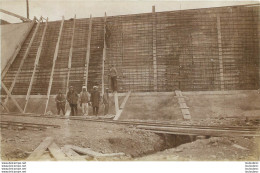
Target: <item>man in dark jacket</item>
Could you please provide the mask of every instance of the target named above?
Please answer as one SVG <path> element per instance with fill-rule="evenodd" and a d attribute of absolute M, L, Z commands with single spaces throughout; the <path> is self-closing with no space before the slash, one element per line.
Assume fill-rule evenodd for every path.
<path fill-rule="evenodd" d="M 61 109 L 64 116 L 65 114 L 65 105 L 66 101 L 65 97 L 62 93 L 62 90 L 59 90 L 59 92 L 55 99 L 58 113 L 58 115 L 60 115 L 60 111 Z"/>
<path fill-rule="evenodd" d="M 114 64 L 113 64 L 109 72 L 109 75 L 111 79 L 111 87 L 113 92 L 117 91 L 117 78 L 118 74 L 117 69 L 116 69 Z"/>
<path fill-rule="evenodd" d="M 99 87 L 95 86 L 93 88 L 94 90 L 91 94 L 91 104 L 93 108 L 93 115 L 97 115 L 98 114 L 99 106 L 100 98 L 100 94 L 98 90 L 96 89 Z"/>
<path fill-rule="evenodd" d="M 109 110 L 109 95 L 108 90 L 109 90 L 107 87 L 103 96 L 103 103 L 105 107 L 104 110 L 104 115 L 107 115 Z"/>
<path fill-rule="evenodd" d="M 71 116 L 75 116 L 73 115 L 77 116 L 77 107 L 78 99 L 78 95 L 74 89 L 73 86 L 70 86 L 70 88 L 67 94 L 67 101 L 68 101 L 71 108 Z"/>

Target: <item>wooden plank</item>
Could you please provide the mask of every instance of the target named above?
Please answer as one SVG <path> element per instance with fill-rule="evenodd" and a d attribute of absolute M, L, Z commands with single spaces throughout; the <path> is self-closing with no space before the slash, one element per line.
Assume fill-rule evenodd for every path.
<path fill-rule="evenodd" d="M 125 156 L 125 154 L 123 153 L 115 153 L 107 154 L 99 153 L 94 151 L 89 148 L 83 148 L 76 146 L 68 145 L 68 147 L 77 152 L 88 155 L 95 158 L 110 157 Z"/>
<path fill-rule="evenodd" d="M 6 87 L 2 81 L 1 82 L 1 86 L 5 91 L 7 93 L 8 97 L 12 98 L 11 99 L 22 114 L 23 111 L 22 108 L 20 106 L 17 102 L 13 97 Z"/>
<path fill-rule="evenodd" d="M 67 158 L 66 156 L 58 146 L 57 144 L 53 142 L 48 148 L 50 152 L 55 159 L 55 160 L 60 161 L 62 161 L 69 160 L 68 156 Z"/>
<path fill-rule="evenodd" d="M 61 151 L 68 157 L 72 160 L 75 161 L 85 161 L 87 156 L 81 156 L 73 150 L 67 146 L 65 146 L 61 148 Z"/>
<path fill-rule="evenodd" d="M 219 71 L 220 79 L 220 83 L 221 89 L 223 92 L 224 88 L 224 81 L 223 66 L 222 48 L 222 43 L 221 28 L 220 17 L 221 16 L 217 15 L 217 24 L 218 40 L 218 47 L 219 51 L 218 49 L 219 59 L 219 65 L 220 73 Z"/>
<path fill-rule="evenodd" d="M 23 21 L 24 22 L 29 22 L 32 20 L 27 18 L 26 18 L 22 16 L 16 14 L 2 9 L 0 9 L 0 12 L 7 14 L 11 16 L 16 17 Z"/>
<path fill-rule="evenodd" d="M 153 34 L 152 32 L 153 36 L 152 34 L 153 38 L 153 48 L 152 46 L 153 52 L 153 71 L 154 69 L 153 75 L 154 79 L 153 77 L 154 83 L 153 82 L 154 87 L 154 91 L 157 91 L 157 59 L 156 44 L 157 40 L 156 42 L 157 33 L 156 35 L 157 30 L 156 27 L 157 23 L 156 22 L 157 18 L 156 20 L 157 16 L 155 10 L 155 6 L 153 6 L 152 11 L 153 27 Z"/>
<path fill-rule="evenodd" d="M 31 31 L 33 27 L 36 22 L 36 18 L 34 18 L 32 22 L 31 22 L 29 27 L 28 29 L 21 40 L 18 44 L 16 49 L 14 53 L 12 55 L 10 59 L 2 71 L 1 76 L 2 80 L 3 79 L 10 67 L 18 54 L 21 49 L 22 46 L 28 36 Z"/>
<path fill-rule="evenodd" d="M 90 21 L 89 26 L 88 41 L 86 58 L 85 65 L 85 85 L 87 89 L 88 77 L 89 61 L 90 57 L 90 52 L 91 40 L 92 24 L 92 17 L 90 14 L 90 19 L 89 19 Z"/>
<path fill-rule="evenodd" d="M 104 23 L 104 38 L 103 36 L 104 42 L 103 52 L 102 67 L 102 97 L 104 94 L 104 71 L 105 67 L 106 53 L 106 47 L 107 49 L 106 44 L 106 21 L 107 17 L 105 12 Z"/>
<path fill-rule="evenodd" d="M 25 59 L 28 57 L 29 53 L 30 50 L 34 40 L 37 32 L 40 25 L 40 22 L 38 22 L 35 30 L 34 31 L 33 35 L 31 39 L 24 55 L 21 61 L 18 69 L 16 73 L 13 81 L 10 87 L 9 91 L 11 94 L 14 87 L 19 74 L 20 74 L 20 72 L 23 66 Z"/>
<path fill-rule="evenodd" d="M 67 77 L 66 86 L 66 93 L 64 94 L 67 94 L 68 93 L 69 85 L 70 74 L 71 70 L 71 66 L 73 51 L 74 38 L 75 34 L 75 28 L 76 20 L 76 16 L 75 14 L 73 21 L 73 28 L 71 41 L 70 50 L 69 56 L 68 67 Z M 67 109 L 68 107 L 68 103 L 67 101 L 65 107 L 67 111 L 66 110 L 66 115 L 70 115 L 70 112 L 67 112 L 71 110 Z"/>
<path fill-rule="evenodd" d="M 47 137 L 33 152 L 27 159 L 29 161 L 38 160 L 46 150 L 53 142 L 53 138 L 51 137 Z"/>
<path fill-rule="evenodd" d="M 64 21 L 64 17 L 63 15 L 62 20 L 59 33 L 58 39 L 57 41 L 55 50 L 53 59 L 53 63 L 50 79 L 48 89 L 47 95 L 47 99 L 45 109 L 44 114 L 46 114 L 48 106 L 50 96 L 51 88 L 52 88 L 53 76 L 55 68 L 56 61 L 58 56 L 59 46 L 62 32 L 63 28 Z"/>
<path fill-rule="evenodd" d="M 40 43 L 40 45 L 39 45 L 35 61 L 34 66 L 33 72 L 31 78 L 29 86 L 26 97 L 26 101 L 23 112 L 25 113 L 27 108 L 28 103 L 31 92 L 32 87 L 36 70 L 38 66 L 39 59 L 41 55 L 42 47 L 45 36 L 46 31 L 48 23 L 48 19 L 47 17 L 44 29 Z"/>

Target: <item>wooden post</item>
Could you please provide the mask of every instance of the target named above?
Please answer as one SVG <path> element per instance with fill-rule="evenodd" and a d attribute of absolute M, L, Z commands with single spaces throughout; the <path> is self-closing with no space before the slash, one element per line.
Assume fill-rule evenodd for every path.
<path fill-rule="evenodd" d="M 6 87 L 2 81 L 1 80 L 1 85 L 3 86 L 0 86 L 4 89 L 7 94 L 11 99 L 22 114 L 23 111 L 22 108 L 20 106 L 17 102 L 13 97 Z"/>
<path fill-rule="evenodd" d="M 25 34 L 24 35 L 23 39 L 21 40 L 12 56 L 6 65 L 1 74 L 1 75 L 2 80 L 9 69 L 15 59 L 19 52 L 22 46 L 29 34 L 33 27 L 36 22 L 36 18 L 34 18 L 32 22 L 31 22 L 29 27 Z"/>
<path fill-rule="evenodd" d="M 58 56 L 59 45 L 61 37 L 63 27 L 64 21 L 64 17 L 63 15 L 62 20 L 59 33 L 58 39 L 57 41 L 55 50 L 54 55 L 52 69 L 49 83 L 47 95 L 46 107 L 45 108 L 44 114 L 46 114 L 47 110 L 50 97 L 51 87 L 52 89 L 53 76 L 55 68 L 56 61 Z"/>
<path fill-rule="evenodd" d="M 153 6 L 152 11 L 153 27 L 153 67 L 154 73 L 153 71 L 154 79 L 154 91 L 157 91 L 157 59 L 156 44 L 156 19 L 155 6 Z"/>
<path fill-rule="evenodd" d="M 218 14 L 217 17 L 217 24 L 218 40 L 218 46 L 219 52 L 218 50 L 219 57 L 219 61 L 220 77 L 220 83 L 221 89 L 223 92 L 224 88 L 224 81 L 223 66 L 222 50 L 222 46 L 221 31 L 221 27 L 220 18 Z"/>
<path fill-rule="evenodd" d="M 114 92 L 114 97 L 115 107 L 116 115 L 117 115 L 119 111 L 119 107 L 118 98 L 117 91 Z"/>
<path fill-rule="evenodd" d="M 48 22 L 48 17 L 46 21 L 46 22 L 42 36 L 39 47 L 38 48 L 37 54 L 35 60 L 34 67 L 30 82 L 26 97 L 26 101 L 25 106 L 23 111 L 25 114 L 27 107 L 28 103 L 31 92 L 32 87 L 36 70 L 38 66 L 39 59 L 41 55 L 42 47 L 45 36 L 46 31 Z"/>
<path fill-rule="evenodd" d="M 105 12 L 104 23 L 104 42 L 103 53 L 102 68 L 102 98 L 104 94 L 104 67 L 105 69 L 104 65 L 105 67 L 106 53 L 106 19 L 107 17 Z"/>
<path fill-rule="evenodd" d="M 87 89 L 88 79 L 88 72 L 89 64 L 90 52 L 91 40 L 92 24 L 92 16 L 90 15 L 89 29 L 88 38 L 87 52 L 86 56 L 85 67 L 85 85 Z"/>
<path fill-rule="evenodd" d="M 76 15 L 74 16 L 73 27 L 72 36 L 71 40 L 70 51 L 68 65 L 68 71 L 67 78 L 66 89 L 66 93 L 64 94 L 67 94 L 69 86 L 69 81 L 71 69 L 71 64 L 73 52 L 73 47 L 74 39 L 75 31 Z M 67 101 L 66 104 L 66 108 L 68 104 L 68 103 Z"/>
<path fill-rule="evenodd" d="M 10 93 L 12 93 L 12 91 L 16 82 L 18 75 L 19 75 L 25 60 L 29 54 L 29 52 L 33 43 L 34 40 L 37 32 L 40 25 L 40 22 L 38 22 L 35 30 L 31 39 L 24 55 L 20 63 L 19 67 L 17 71 L 14 79 L 9 90 Z"/>

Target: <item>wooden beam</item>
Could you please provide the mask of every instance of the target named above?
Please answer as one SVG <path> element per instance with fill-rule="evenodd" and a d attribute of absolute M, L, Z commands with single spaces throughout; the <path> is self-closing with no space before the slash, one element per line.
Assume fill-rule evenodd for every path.
<path fill-rule="evenodd" d="M 45 36 L 46 31 L 48 23 L 48 17 L 46 21 L 46 22 L 42 36 L 39 47 L 38 48 L 38 49 L 34 65 L 34 67 L 30 82 L 26 97 L 26 101 L 25 106 L 23 111 L 25 114 L 27 107 L 28 103 L 31 92 L 32 86 L 34 81 L 34 77 L 36 72 L 36 70 L 38 66 L 39 59 L 41 55 L 42 47 Z"/>
<path fill-rule="evenodd" d="M 10 67 L 18 54 L 23 44 L 31 31 L 33 27 L 36 22 L 36 18 L 34 18 L 32 22 L 31 22 L 29 27 L 28 29 L 21 40 L 20 41 L 17 46 L 16 49 L 12 55 L 10 59 L 2 71 L 1 76 L 2 80 L 3 79 Z"/>
<path fill-rule="evenodd" d="M 67 94 L 69 86 L 69 82 L 71 69 L 71 64 L 72 60 L 73 50 L 74 39 L 75 31 L 76 15 L 75 14 L 73 21 L 73 26 L 72 35 L 70 49 L 69 57 L 68 66 L 67 78 L 66 87 L 66 93 L 64 94 Z M 68 102 L 66 102 L 66 107 L 65 105 L 66 109 L 68 105 Z"/>
<path fill-rule="evenodd" d="M 0 12 L 7 14 L 11 16 L 16 17 L 23 21 L 24 22 L 28 22 L 32 20 L 29 19 L 24 17 L 11 12 L 1 9 L 0 8 Z"/>
<path fill-rule="evenodd" d="M 95 158 L 108 157 L 114 157 L 121 156 L 125 156 L 125 153 L 113 153 L 107 154 L 99 153 L 94 151 L 89 148 L 83 148 L 76 146 L 70 145 L 68 145 L 66 146 L 76 151 L 77 152 L 88 155 Z"/>
<path fill-rule="evenodd" d="M 120 106 L 120 109 L 124 109 L 126 103 L 131 93 L 131 91 L 129 91 L 123 101 Z"/>
<path fill-rule="evenodd" d="M 85 85 L 87 88 L 88 80 L 88 70 L 89 66 L 90 52 L 91 40 L 92 24 L 92 16 L 90 15 L 89 29 L 88 38 L 87 52 L 86 56 L 85 67 Z"/>
<path fill-rule="evenodd" d="M 154 91 L 157 91 L 157 57 L 156 42 L 156 36 L 157 38 L 156 29 L 156 19 L 155 6 L 153 6 L 152 16 L 153 24 L 153 48 L 152 46 L 153 50 L 153 70 L 154 80 L 153 78 L 154 82 L 153 84 L 154 86 Z"/>
<path fill-rule="evenodd" d="M 107 49 L 106 44 L 106 22 L 107 16 L 105 12 L 104 23 L 104 38 L 103 36 L 104 42 L 103 53 L 102 68 L 102 97 L 104 94 L 104 71 L 105 67 L 103 66 L 105 66 L 106 54 L 106 47 Z"/>
<path fill-rule="evenodd" d="M 86 160 L 86 156 L 81 156 L 73 150 L 67 146 L 65 146 L 61 148 L 61 151 L 68 157 L 72 160 L 75 161 L 84 161 Z M 91 157 L 87 156 L 88 159 L 91 159 L 89 158 Z"/>
<path fill-rule="evenodd" d="M 131 91 L 129 91 L 125 97 L 122 103 L 121 102 L 120 108 L 117 113 L 113 120 L 118 120 L 120 117 L 122 113 L 126 103 L 131 93 Z"/>
<path fill-rule="evenodd" d="M 220 18 L 218 14 L 217 17 L 217 24 L 218 40 L 218 46 L 219 62 L 219 66 L 220 74 L 219 72 L 220 78 L 220 85 L 222 92 L 224 89 L 224 80 L 223 65 L 222 50 L 222 43 L 221 28 Z"/>
<path fill-rule="evenodd" d="M 12 96 L 11 94 L 6 87 L 2 81 L 1 80 L 1 85 L 3 86 L 0 86 L 4 89 L 8 96 L 8 97 L 12 98 L 11 99 L 22 114 L 23 111 L 22 108 L 20 106 L 17 102 Z"/>
<path fill-rule="evenodd" d="M 13 81 L 10 87 L 9 91 L 11 94 L 14 87 L 19 74 L 20 74 L 20 72 L 23 66 L 25 60 L 28 56 L 32 45 L 35 38 L 37 32 L 40 25 L 40 22 L 38 22 L 35 30 L 31 39 L 24 55 L 21 61 L 18 69 L 16 73 Z"/>
<path fill-rule="evenodd" d="M 51 73 L 49 84 L 47 94 L 47 99 L 45 109 L 44 114 L 46 114 L 48 106 L 50 96 L 51 88 L 52 88 L 53 76 L 55 68 L 56 61 L 58 56 L 59 46 L 62 32 L 64 23 L 64 17 L 63 15 L 60 28 L 58 38 L 56 45 L 56 46 L 53 59 L 53 63 Z"/>
<path fill-rule="evenodd" d="M 67 157 L 66 156 L 58 146 L 57 144 L 53 142 L 48 148 L 50 152 L 55 159 L 55 160 L 60 161 L 65 161 L 70 159 Z"/>
<path fill-rule="evenodd" d="M 39 159 L 46 150 L 53 142 L 53 138 L 51 137 L 47 137 L 33 152 L 27 159 L 29 161 L 34 161 Z"/>

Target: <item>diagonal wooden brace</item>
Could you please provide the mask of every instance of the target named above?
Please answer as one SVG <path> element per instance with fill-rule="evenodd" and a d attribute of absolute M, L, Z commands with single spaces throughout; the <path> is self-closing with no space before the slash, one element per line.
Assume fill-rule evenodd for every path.
<path fill-rule="evenodd" d="M 23 110 L 17 102 L 13 97 L 12 95 L 6 87 L 2 81 L 1 80 L 1 85 L 3 89 L 4 89 L 7 94 L 11 99 L 22 114 Z"/>

